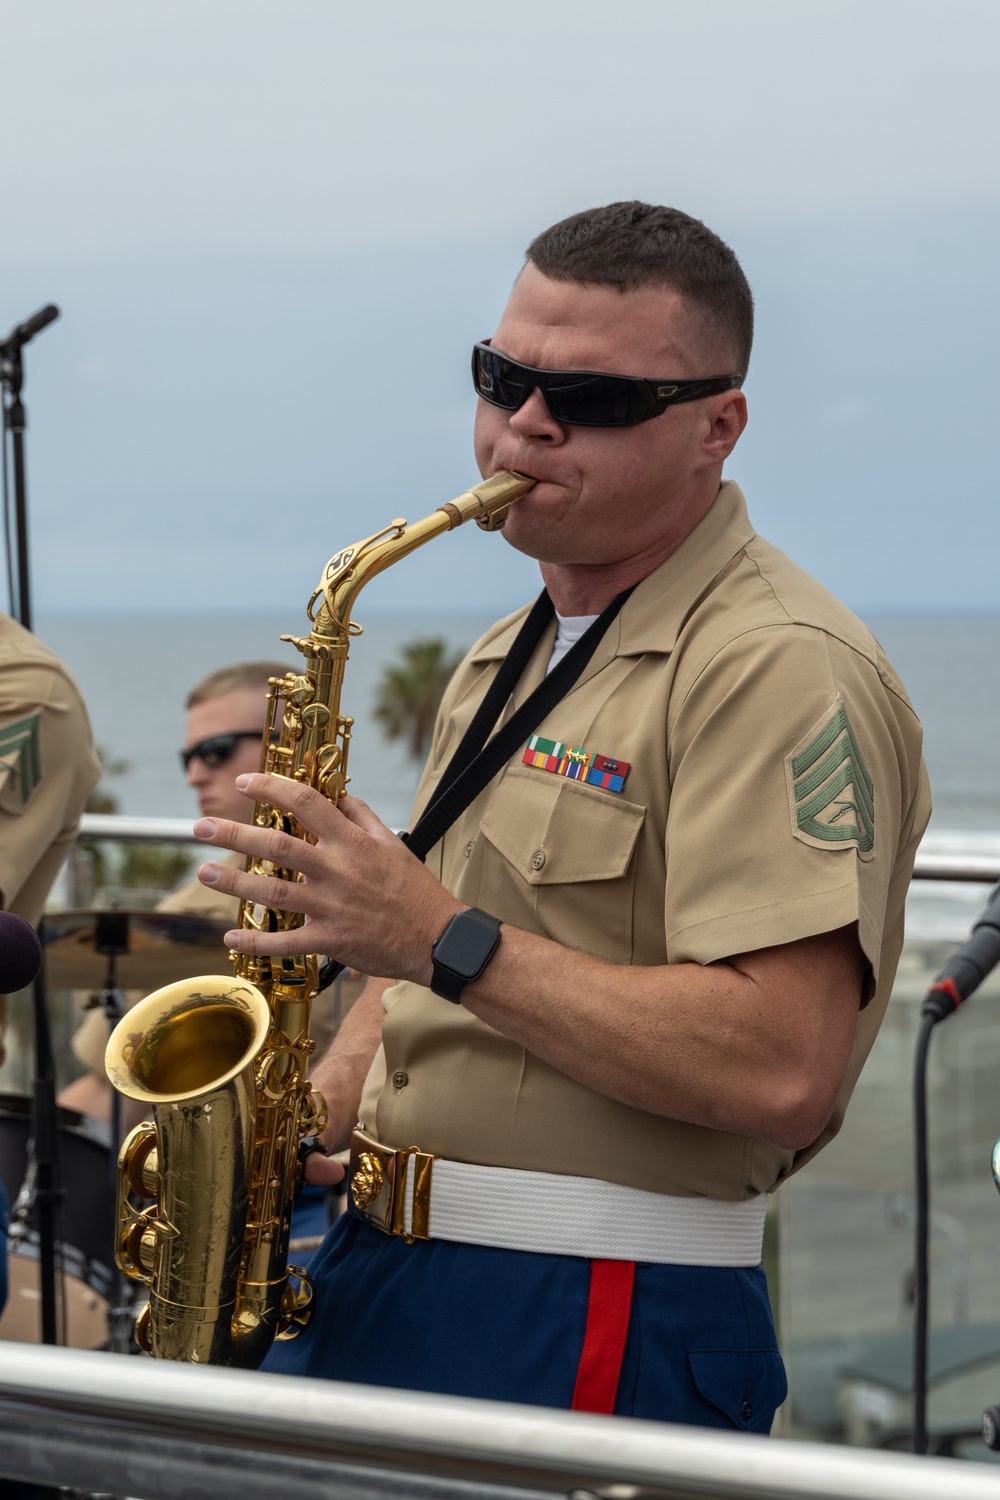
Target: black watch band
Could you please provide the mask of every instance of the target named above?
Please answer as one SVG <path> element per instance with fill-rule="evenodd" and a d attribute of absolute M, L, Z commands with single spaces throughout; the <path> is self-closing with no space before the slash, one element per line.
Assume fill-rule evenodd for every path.
<path fill-rule="evenodd" d="M 478 908 L 474 907 L 454 915 L 441 935 L 432 946 L 433 975 L 430 986 L 432 992 L 458 1004 L 465 986 L 480 977 L 499 945 L 501 921 Z"/>

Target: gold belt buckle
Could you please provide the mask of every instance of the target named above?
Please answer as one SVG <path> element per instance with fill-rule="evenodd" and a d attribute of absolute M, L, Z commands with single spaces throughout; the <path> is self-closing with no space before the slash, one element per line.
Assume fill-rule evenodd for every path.
<path fill-rule="evenodd" d="M 429 1237 L 430 1195 L 434 1157 L 413 1147 L 402 1149 L 389 1148 L 361 1129 L 356 1127 L 352 1133 L 350 1161 L 351 1195 L 355 1206 L 371 1224 L 389 1234 L 401 1235 L 408 1241 Z M 408 1182 L 413 1173 L 412 1213 L 410 1230 L 406 1230 L 405 1211 Z"/>

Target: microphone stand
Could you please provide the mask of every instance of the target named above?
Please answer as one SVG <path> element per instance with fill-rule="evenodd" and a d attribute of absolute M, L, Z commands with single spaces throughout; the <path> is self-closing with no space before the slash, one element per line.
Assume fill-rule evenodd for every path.
<path fill-rule="evenodd" d="M 32 1123 L 35 1215 L 39 1242 L 39 1283 L 42 1344 L 54 1345 L 64 1342 L 65 1330 L 61 1328 L 61 1282 L 56 1281 L 61 1240 L 59 1217 L 64 1192 L 60 1180 L 55 1073 L 48 1022 L 43 965 L 34 981 L 34 1004 L 36 1075 L 33 1088 Z"/>
<path fill-rule="evenodd" d="M 58 1159 L 58 1117 L 55 1096 L 55 1073 L 48 1023 L 43 963 L 33 988 L 35 1031 L 36 1074 L 33 1090 L 32 1125 L 35 1159 L 35 1201 L 39 1240 L 39 1284 L 43 1343 L 54 1344 L 58 1341 L 58 1299 L 56 1277 L 59 1237 L 58 1212 L 62 1196 Z M 0 344 L 0 387 L 3 409 L 3 462 L 5 519 L 9 545 L 9 516 L 6 489 L 6 443 L 10 432 L 13 457 L 17 575 L 16 591 L 11 570 L 12 614 L 28 631 L 32 626 L 24 441 L 27 417 L 21 393 L 24 379 L 23 347 L 59 315 L 59 308 L 50 303 L 14 329 Z"/>
<path fill-rule="evenodd" d="M 3 391 L 4 422 L 3 441 L 5 445 L 10 431 L 13 457 L 17 570 L 16 598 L 11 599 L 12 614 L 28 631 L 32 629 L 24 444 L 27 416 L 21 393 L 24 377 L 22 348 L 40 331 L 59 316 L 59 309 L 53 304 L 49 304 L 13 330 L 0 344 L 0 385 Z"/>

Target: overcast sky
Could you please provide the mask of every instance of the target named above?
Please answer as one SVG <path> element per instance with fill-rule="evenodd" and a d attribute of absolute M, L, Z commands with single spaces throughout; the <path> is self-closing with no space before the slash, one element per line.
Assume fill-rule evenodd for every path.
<path fill-rule="evenodd" d="M 468 347 L 494 327 L 527 242 L 542 226 L 582 207 L 628 196 L 673 203 L 707 220 L 740 254 L 758 300 L 758 340 L 747 386 L 752 422 L 731 463 L 759 529 L 861 609 L 996 608 L 1000 531 L 992 443 L 998 399 L 998 70 L 1000 10 L 995 0 L 717 0 L 513 1 L 491 6 L 448 0 L 351 6 L 338 0 L 175 0 L 161 6 L 126 0 L 0 0 L 0 335 L 49 300 L 63 313 L 26 351 L 33 583 L 38 610 L 291 609 L 293 624 L 328 555 L 397 516 L 419 517 L 473 482 Z M 372 607 L 512 608 L 535 588 L 534 566 L 475 530 L 442 540 L 371 587 Z"/>

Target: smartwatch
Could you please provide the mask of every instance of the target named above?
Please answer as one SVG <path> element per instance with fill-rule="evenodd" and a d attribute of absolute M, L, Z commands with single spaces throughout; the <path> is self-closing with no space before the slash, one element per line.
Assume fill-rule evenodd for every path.
<path fill-rule="evenodd" d="M 478 908 L 474 907 L 454 915 L 432 947 L 433 976 L 429 987 L 434 993 L 457 1004 L 465 986 L 480 977 L 499 945 L 501 921 Z"/>

